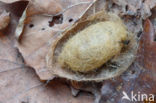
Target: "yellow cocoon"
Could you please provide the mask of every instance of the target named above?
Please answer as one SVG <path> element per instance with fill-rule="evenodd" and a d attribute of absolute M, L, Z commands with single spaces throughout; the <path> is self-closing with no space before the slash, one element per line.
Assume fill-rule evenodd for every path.
<path fill-rule="evenodd" d="M 81 31 L 75 34 L 63 45 L 61 53 L 59 54 L 58 61 L 61 65 L 63 67 L 67 67 L 73 71 L 79 72 L 83 72 L 83 73 L 87 72 L 92 71 L 100 67 L 104 64 L 109 60 L 120 53 L 123 46 L 122 41 L 127 39 L 127 32 L 125 28 L 120 22 L 108 21 L 104 21 L 102 22 L 98 22 L 89 26 L 85 28 Z"/>

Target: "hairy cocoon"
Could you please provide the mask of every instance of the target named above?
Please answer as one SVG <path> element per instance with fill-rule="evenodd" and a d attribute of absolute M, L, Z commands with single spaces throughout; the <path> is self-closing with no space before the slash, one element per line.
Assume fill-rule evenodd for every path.
<path fill-rule="evenodd" d="M 125 28 L 120 22 L 108 21 L 101 21 L 87 27 L 81 31 L 77 33 L 68 40 L 67 41 L 64 45 L 60 54 L 59 53 L 58 61 L 61 65 L 63 67 L 67 67 L 72 70 L 74 71 L 83 72 L 88 72 L 96 69 L 100 67 L 109 60 L 115 56 L 120 54 L 121 48 L 122 50 L 123 45 L 122 41 L 126 40 L 127 38 L 127 32 Z"/>
<path fill-rule="evenodd" d="M 131 65 L 135 58 L 135 56 L 137 52 L 137 43 L 135 34 L 131 33 L 124 24 L 120 17 L 116 14 L 103 11 L 100 11 L 96 13 L 85 18 L 85 17 L 81 19 L 72 26 L 70 27 L 60 35 L 56 36 L 54 40 L 51 44 L 51 47 L 46 57 L 46 61 L 47 63 L 48 69 L 52 75 L 57 76 L 55 77 L 65 78 L 69 80 L 80 81 L 102 81 L 108 79 L 113 78 L 122 74 Z M 126 41 L 130 41 L 128 43 L 124 42 Z"/>

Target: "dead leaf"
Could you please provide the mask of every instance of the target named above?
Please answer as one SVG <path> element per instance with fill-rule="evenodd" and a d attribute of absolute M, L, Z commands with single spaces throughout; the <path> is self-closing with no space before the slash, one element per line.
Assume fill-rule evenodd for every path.
<path fill-rule="evenodd" d="M 106 101 L 112 103 L 116 103 L 114 102 L 121 103 L 130 103 L 133 101 L 123 100 L 122 101 L 123 94 L 123 90 L 131 99 L 131 94 L 132 92 L 137 95 L 139 94 L 137 93 L 143 94 L 147 94 L 147 95 L 151 94 L 155 95 L 156 90 L 155 87 L 156 83 L 154 79 L 150 74 L 152 73 L 152 71 L 148 72 L 145 70 L 141 68 L 136 64 L 138 63 L 134 63 L 129 69 L 129 70 L 122 74 L 120 77 L 112 79 L 113 80 L 108 80 L 104 82 L 103 81 L 103 85 L 101 89 L 102 97 L 100 100 L 100 103 L 106 103 L 103 101 Z"/>
<path fill-rule="evenodd" d="M 18 50 L 14 46 L 15 37 L 14 35 L 15 29 L 17 25 L 21 14 L 19 13 L 18 15 L 10 9 L 12 8 L 16 8 L 14 6 L 18 7 L 19 9 L 21 6 L 21 13 L 22 13 L 26 6 L 27 2 L 23 1 L 17 1 L 19 2 L 9 4 L 3 3 L 0 4 L 1 5 L 3 5 L 3 8 L 10 12 L 12 18 L 10 23 L 6 30 L 0 32 L 0 67 L 1 65 L 0 72 L 0 103 L 44 103 L 42 102 L 49 103 L 71 103 L 80 103 L 79 99 L 80 100 L 84 101 L 84 103 L 89 103 L 93 101 L 93 97 L 89 95 L 88 96 L 84 95 L 83 97 L 83 95 L 77 98 L 73 98 L 73 97 L 70 92 L 70 88 L 66 85 L 63 83 L 59 82 L 59 80 L 56 80 L 52 82 L 48 85 L 45 83 L 40 82 L 40 81 L 34 70 L 30 68 L 26 67 L 26 65 L 21 61 L 23 61 L 21 56 Z"/>
<path fill-rule="evenodd" d="M 62 7 L 57 1 L 53 0 L 30 0 L 30 3 L 28 7 L 27 14 L 29 16 L 40 14 L 54 15 L 55 14 L 60 13 L 58 12 L 62 11 Z"/>
<path fill-rule="evenodd" d="M 154 77 L 152 78 L 156 80 L 155 74 L 156 72 L 155 68 L 156 66 L 156 47 L 155 36 L 156 38 L 155 34 L 156 32 L 154 31 L 154 27 L 150 20 L 148 19 L 147 19 L 144 24 L 144 31 L 141 38 L 140 43 L 139 54 L 138 52 L 139 56 L 138 59 L 139 63 L 142 67 L 147 69 L 147 70 L 152 73 L 149 75 Z"/>
<path fill-rule="evenodd" d="M 0 7 L 4 8 L 11 13 L 11 21 L 7 28 L 2 32 L 0 32 L 0 64 L 1 68 L 0 69 L 0 102 L 3 103 L 35 103 L 33 102 L 42 103 L 84 103 L 92 103 L 94 98 L 89 94 L 85 94 L 81 93 L 76 99 L 71 96 L 69 87 L 62 82 L 63 81 L 59 82 L 59 80 L 53 80 L 50 85 L 46 85 L 40 82 L 37 76 L 34 71 L 30 68 L 26 67 L 19 52 L 14 46 L 15 35 L 13 35 L 16 27 L 23 11 L 18 9 L 20 6 L 23 10 L 27 3 L 23 1 L 19 2 L 13 2 L 19 0 L 0 0 L 10 4 L 2 3 L 0 1 Z M 155 86 L 156 86 L 155 77 L 150 69 L 141 68 L 137 61 L 135 61 L 135 64 L 130 67 L 128 71 L 123 74 L 119 77 L 104 81 L 102 88 L 101 88 L 101 84 L 95 83 L 83 83 L 83 85 L 77 86 L 80 90 L 94 93 L 96 99 L 95 103 L 101 103 L 105 102 L 116 103 L 123 103 L 121 100 L 122 95 L 122 91 L 126 91 L 129 94 L 132 90 L 137 93 L 139 91 L 142 93 L 156 93 Z M 26 25 L 26 30 L 29 30 L 30 34 L 37 34 L 42 35 L 42 39 L 44 38 L 42 30 L 47 30 L 49 35 L 53 29 L 57 32 L 62 28 L 65 28 L 60 24 L 55 24 L 60 22 L 60 17 L 55 17 L 55 21 L 52 27 L 47 26 L 49 25 L 48 21 L 53 24 L 52 18 L 44 15 L 45 16 L 39 16 L 30 17 L 30 21 Z M 105 8 L 109 11 L 113 11 L 122 14 L 123 10 L 121 7 L 110 0 L 106 0 L 106 3 L 102 0 L 98 0 L 98 2 L 86 13 L 84 17 L 104 8 Z M 128 16 L 123 13 L 122 17 L 131 31 L 140 35 L 142 31 L 142 18 L 138 17 L 133 17 L 134 15 Z M 63 19 L 68 25 L 67 20 L 72 21 L 71 25 L 78 19 L 75 13 L 76 9 L 69 9 L 68 13 L 64 13 L 65 17 L 67 17 Z M 78 4 L 80 1 L 78 0 L 57 0 L 61 5 L 63 9 L 70 6 Z M 41 49 L 35 54 L 37 55 L 41 53 Z M 149 13 L 151 6 L 147 7 Z M 152 1 L 149 5 L 155 5 Z M 23 35 L 29 31 L 24 31 Z M 71 18 L 70 14 L 71 15 L 75 18 Z M 30 55 L 31 59 L 34 57 Z M 79 13 L 82 13 L 81 9 Z M 33 33 L 34 30 L 37 33 Z M 30 46 L 27 43 L 26 46 Z M 128 103 L 127 100 L 125 103 Z M 28 34 L 27 36 L 30 38 Z M 27 50 L 26 48 L 23 50 Z M 31 60 L 29 63 L 31 64 Z M 128 2 L 133 1 L 131 0 Z M 79 7 L 76 8 L 79 9 Z M 40 66 L 38 62 L 39 67 Z M 101 93 L 100 92 L 101 89 Z"/>
<path fill-rule="evenodd" d="M 91 7 L 92 2 L 88 1 L 89 2 L 79 2 L 78 4 L 74 4 L 66 7 L 65 10 L 64 10 L 55 16 L 52 15 L 52 13 L 50 17 L 49 14 L 43 15 L 42 14 L 40 15 L 28 16 L 27 19 L 31 20 L 25 24 L 25 26 L 23 34 L 21 35 L 21 39 L 17 46 L 19 49 L 19 50 L 24 58 L 26 64 L 34 68 L 36 72 L 39 76 L 41 80 L 49 80 L 53 79 L 53 77 L 46 67 L 46 62 L 45 58 L 49 49 L 51 43 L 49 42 L 52 40 L 56 38 L 59 34 L 59 33 L 63 31 L 68 27 L 78 20 L 85 12 L 90 5 Z M 20 29 L 18 28 L 17 28 L 16 31 Z"/>

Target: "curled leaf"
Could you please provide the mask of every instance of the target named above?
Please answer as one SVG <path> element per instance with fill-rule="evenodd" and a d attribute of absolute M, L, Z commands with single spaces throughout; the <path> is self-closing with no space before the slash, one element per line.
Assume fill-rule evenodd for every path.
<path fill-rule="evenodd" d="M 20 37 L 23 32 L 24 27 L 26 18 L 27 16 L 27 12 L 26 14 L 27 10 L 27 6 L 23 13 L 16 28 L 15 35 L 15 36 L 17 40 L 21 38 Z"/>

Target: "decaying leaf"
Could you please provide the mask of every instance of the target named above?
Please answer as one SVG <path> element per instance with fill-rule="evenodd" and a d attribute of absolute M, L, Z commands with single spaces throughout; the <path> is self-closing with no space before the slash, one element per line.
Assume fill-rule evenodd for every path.
<path fill-rule="evenodd" d="M 24 58 L 26 64 L 34 68 L 36 72 L 39 76 L 41 80 L 48 80 L 53 78 L 53 77 L 49 72 L 46 66 L 46 61 L 45 59 L 46 55 L 48 52 L 52 39 L 55 39 L 59 34 L 61 32 L 80 18 L 85 12 L 88 8 L 88 7 L 92 5 L 93 2 L 88 2 L 80 2 L 77 4 L 74 5 L 76 6 L 69 5 L 61 12 L 55 16 L 56 15 L 46 16 L 45 14 L 29 16 L 25 19 L 22 20 L 26 20 L 26 22 L 23 34 L 22 34 L 19 42 L 17 45 L 18 48 Z M 20 28 L 19 26 L 16 30 L 16 31 L 20 30 Z M 19 32 L 18 37 L 20 37 L 20 33 Z M 30 11 L 26 11 L 27 14 Z M 48 12 L 47 15 L 49 15 Z M 29 5 L 28 8 L 29 10 Z"/>
<path fill-rule="evenodd" d="M 28 7 L 27 14 L 29 16 L 40 14 L 54 15 L 55 14 L 60 13 L 58 12 L 62 11 L 62 6 L 57 1 L 53 0 L 33 0 L 35 1 L 30 1 L 30 3 Z"/>
<path fill-rule="evenodd" d="M 104 81 L 100 83 L 88 82 L 72 83 L 69 81 L 64 84 L 64 79 L 60 81 L 58 80 L 54 80 L 48 85 L 40 82 L 37 76 L 33 70 L 27 66 L 33 67 L 37 72 L 41 79 L 50 79 L 47 73 L 42 71 L 48 70 L 43 68 L 45 64 L 44 58 L 47 51 L 51 42 L 48 43 L 48 40 L 53 41 L 60 33 L 60 31 L 64 31 L 65 28 L 68 27 L 74 23 L 85 13 L 82 19 L 86 19 L 89 15 L 92 15 L 101 10 L 105 9 L 110 12 L 118 14 L 123 20 L 129 31 L 135 34 L 139 37 L 143 30 L 142 25 L 142 21 L 152 14 L 150 10 L 156 5 L 154 0 L 138 0 L 140 1 L 132 0 L 99 0 L 90 8 L 93 0 L 51 0 L 51 2 L 57 3 L 54 6 L 58 5 L 61 11 L 59 14 L 57 10 L 49 13 L 46 7 L 38 3 L 41 1 L 43 2 L 45 0 L 31 0 L 31 5 L 29 6 L 34 6 L 36 9 L 36 1 L 42 9 L 41 11 L 34 9 L 35 13 L 30 16 L 23 19 L 21 23 L 24 24 L 24 31 L 22 27 L 18 37 L 22 39 L 21 40 L 18 45 L 20 52 L 14 46 L 15 37 L 14 33 L 17 25 L 20 24 L 19 19 L 28 3 L 27 1 L 9 0 L 1 0 L 0 4 L 0 8 L 2 8 L 6 11 L 10 13 L 11 19 L 9 24 L 6 29 L 0 32 L 0 95 L 0 103 L 35 103 L 33 102 L 41 103 L 65 103 L 92 103 L 94 98 L 96 103 L 128 103 L 128 101 L 124 101 L 121 99 L 123 95 L 122 92 L 124 91 L 130 95 L 131 91 L 150 94 L 155 94 L 156 92 L 155 88 L 156 84 L 155 69 L 150 65 L 155 63 L 151 58 L 152 58 L 150 53 L 154 53 L 152 46 L 142 46 L 141 51 L 145 50 L 145 52 L 140 53 L 139 57 L 144 57 L 145 62 L 140 62 L 138 58 L 131 67 L 124 73 L 121 76 Z M 76 98 L 72 98 L 70 91 L 70 85 L 74 88 L 73 93 L 76 97 L 80 89 L 81 91 L 88 91 L 83 96 L 83 92 Z M 145 23 L 150 27 L 152 27 L 149 21 Z M 92 97 L 88 92 L 94 94 L 95 98 Z M 23 54 L 25 63 L 24 64 L 22 56 Z M 141 38 L 147 39 L 143 35 Z M 45 10 L 46 13 L 41 12 Z M 43 46 L 47 44 L 49 46 Z M 145 54 L 149 56 L 145 57 Z M 152 16 L 155 14 L 153 12 Z M 149 30 L 154 30 L 150 28 Z M 142 45 L 144 45 L 145 41 Z M 67 86 L 66 84 L 70 84 Z M 146 61 L 149 60 L 150 62 Z"/>
<path fill-rule="evenodd" d="M 156 46 L 155 37 L 156 39 L 155 33 L 156 33 L 154 29 L 154 27 L 150 20 L 148 18 L 145 22 L 144 27 L 144 31 L 141 38 L 140 43 L 139 54 L 140 54 L 138 58 L 138 61 L 140 65 L 144 68 L 145 68 L 150 71 L 151 71 L 151 77 L 152 75 L 155 80 L 156 80 L 156 79 L 154 75 L 156 71 L 155 69 L 156 65 L 155 60 L 156 62 Z M 150 54 L 149 52 L 150 50 Z"/>
<path fill-rule="evenodd" d="M 3 9 L 7 10 L 11 14 L 11 18 L 12 18 L 9 25 L 6 29 L 5 31 L 0 31 L 0 102 L 3 103 L 41 103 L 45 102 L 56 103 L 56 102 L 61 103 L 65 102 L 69 103 L 72 102 L 76 103 L 80 103 L 79 99 L 80 100 L 84 101 L 86 103 L 90 103 L 93 101 L 93 97 L 89 95 L 87 96 L 83 96 L 83 95 L 77 98 L 73 98 L 73 97 L 70 92 L 70 88 L 66 85 L 63 83 L 59 82 L 59 80 L 54 80 L 51 84 L 47 85 L 48 84 L 40 82 L 38 77 L 33 69 L 28 67 L 23 63 L 23 59 L 18 50 L 14 46 L 15 37 L 14 33 L 20 17 L 28 2 L 22 1 L 17 1 L 19 2 L 15 2 L 8 4 L 4 3 L 0 3 L 0 8 L 3 4 Z M 14 11 L 13 13 L 12 8 L 16 8 L 17 7 L 22 9 L 18 12 L 22 12 L 17 15 Z"/>

